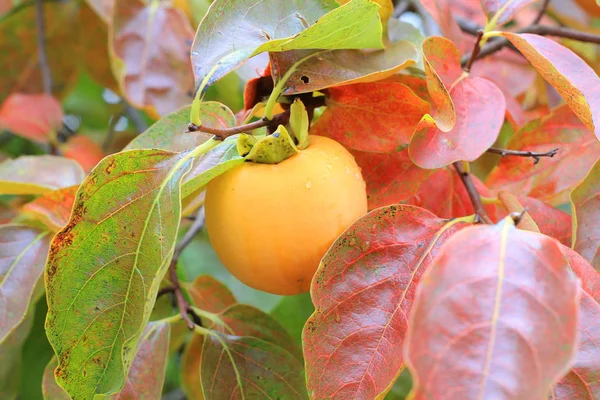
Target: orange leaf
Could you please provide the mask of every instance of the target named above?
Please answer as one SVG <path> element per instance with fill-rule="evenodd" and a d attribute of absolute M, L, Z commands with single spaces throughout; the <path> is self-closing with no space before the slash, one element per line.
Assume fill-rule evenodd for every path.
<path fill-rule="evenodd" d="M 8 130 L 18 135 L 40 143 L 47 143 L 49 135 L 57 130 L 62 124 L 63 113 L 59 101 L 47 94 L 30 94 L 14 93 L 5 100 L 0 108 L 0 128 Z"/>
<path fill-rule="evenodd" d="M 88 136 L 78 135 L 69 139 L 69 141 L 61 146 L 61 150 L 66 158 L 72 159 L 78 162 L 86 172 L 91 171 L 105 156 L 105 155 L 101 147 L 92 139 Z"/>
<path fill-rule="evenodd" d="M 544 37 L 532 34 L 518 34 L 503 32 L 502 35 L 508 39 L 514 46 L 518 48 L 544 78 L 554 87 L 587 127 L 600 139 L 600 80 L 592 68 L 572 51 L 553 41 Z"/>
<path fill-rule="evenodd" d="M 38 218 L 48 226 L 48 228 L 55 232 L 63 228 L 68 223 L 75 198 L 79 185 L 77 185 L 43 194 L 33 201 L 26 204 L 22 207 L 23 211 L 31 214 Z"/>
<path fill-rule="evenodd" d="M 406 146 L 410 140 L 415 127 L 423 115 L 429 111 L 429 104 L 420 98 L 407 86 L 397 82 L 393 77 L 381 81 L 343 86 L 329 89 L 329 96 L 326 102 L 327 109 L 312 128 L 311 134 L 327 136 L 332 138 L 349 148 L 362 151 L 377 152 L 393 152 Z"/>
<path fill-rule="evenodd" d="M 517 194 L 533 197 L 555 206 L 568 202 L 569 192 L 584 178 L 586 173 L 600 155 L 600 144 L 567 106 L 563 105 L 541 118 L 527 124 L 511 137 L 506 147 L 513 150 L 544 152 L 559 148 L 558 153 L 551 159 L 542 159 L 537 165 L 533 165 L 532 159 L 524 157 L 506 157 L 502 159 L 497 167 L 491 172 L 486 181 L 487 186 L 494 190 L 504 190 Z"/>

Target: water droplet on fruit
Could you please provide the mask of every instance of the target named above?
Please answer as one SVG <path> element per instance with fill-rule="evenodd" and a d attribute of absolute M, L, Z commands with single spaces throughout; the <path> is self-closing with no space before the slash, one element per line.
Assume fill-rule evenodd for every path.
<path fill-rule="evenodd" d="M 351 172 L 349 167 L 347 166 L 345 166 L 346 173 L 349 174 Z"/>
<path fill-rule="evenodd" d="M 310 189 L 312 185 L 312 183 L 310 180 L 306 182 L 306 188 Z"/>
<path fill-rule="evenodd" d="M 361 178 L 361 176 L 359 172 L 355 172 L 355 178 L 356 180 L 360 180 Z"/>

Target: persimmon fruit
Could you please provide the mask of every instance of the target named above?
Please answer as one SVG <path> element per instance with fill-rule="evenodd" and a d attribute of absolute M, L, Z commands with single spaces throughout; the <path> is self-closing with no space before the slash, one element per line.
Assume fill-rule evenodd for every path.
<path fill-rule="evenodd" d="M 247 162 L 212 180 L 207 187 L 205 204 L 206 225 L 211 243 L 218 257 L 229 271 L 248 286 L 267 292 L 282 295 L 300 294 L 309 290 L 311 280 L 322 258 L 335 239 L 357 219 L 367 212 L 367 200 L 365 183 L 353 156 L 340 144 L 329 138 L 311 135 L 307 148 L 277 164 L 263 164 Z"/>

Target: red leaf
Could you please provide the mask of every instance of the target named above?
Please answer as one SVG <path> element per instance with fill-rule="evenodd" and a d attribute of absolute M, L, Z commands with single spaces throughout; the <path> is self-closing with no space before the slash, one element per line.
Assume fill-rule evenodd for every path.
<path fill-rule="evenodd" d="M 152 113 L 162 116 L 190 103 L 194 83 L 190 57 L 190 49 L 194 33 L 186 16 L 179 10 L 161 2 L 150 6 L 139 0 L 116 0 L 114 8 L 113 22 L 110 26 L 111 47 L 114 55 L 120 62 L 115 64 L 119 66 L 118 77 L 119 83 L 125 95 L 131 103 Z"/>
<path fill-rule="evenodd" d="M 523 196 L 517 197 L 527 212 L 533 218 L 541 233 L 559 240 L 563 244 L 567 246 L 571 246 L 572 219 L 570 215 L 541 201 L 534 198 Z"/>
<path fill-rule="evenodd" d="M 578 281 L 572 273 L 558 243 L 543 235 L 516 229 L 511 219 L 507 218 L 496 226 L 475 226 L 457 233 L 445 243 L 430 269 L 422 279 L 411 314 L 405 349 L 405 357 L 415 380 L 413 391 L 414 399 L 453 397 L 462 399 L 481 398 L 495 398 L 544 399 L 553 384 L 566 373 L 575 355 L 580 291 Z M 456 362 L 467 357 L 469 362 Z"/>
<path fill-rule="evenodd" d="M 474 212 L 470 199 L 456 171 L 452 168 L 446 168 L 438 170 L 428 170 L 419 168 L 409 159 L 407 150 L 388 154 L 381 154 L 352 151 L 356 161 L 360 167 L 367 186 L 368 204 L 370 210 L 380 207 L 400 203 L 409 204 L 425 208 L 441 218 L 454 218 L 473 214 Z M 473 176 L 477 189 L 484 195 L 489 195 L 489 191 L 477 178 Z M 494 206 L 487 206 L 486 210 L 494 215 Z"/>
<path fill-rule="evenodd" d="M 476 77 L 466 77 L 453 85 L 450 92 L 456 112 L 456 123 L 453 128 L 447 131 L 445 126 L 441 126 L 429 116 L 425 116 L 418 125 L 409 145 L 409 153 L 413 161 L 422 168 L 434 169 L 439 168 L 460 160 L 472 161 L 478 158 L 496 141 L 504 120 L 505 102 L 502 92 L 491 82 L 485 79 Z"/>
<path fill-rule="evenodd" d="M 73 206 L 76 194 L 79 186 L 78 185 L 47 193 L 42 195 L 35 200 L 26 204 L 22 207 L 22 211 L 32 214 L 46 224 L 50 230 L 56 232 L 64 227 L 68 223 Z"/>
<path fill-rule="evenodd" d="M 192 299 L 193 305 L 203 310 L 215 313 L 219 313 L 236 303 L 236 300 L 234 296 L 228 288 L 216 279 L 208 275 L 199 275 L 191 284 L 187 283 L 182 283 Z"/>
<path fill-rule="evenodd" d="M 585 125 L 600 139 L 600 80 L 594 71 L 589 65 L 570 50 L 551 40 L 534 34 L 518 34 L 503 32 L 502 35 L 508 39 L 514 46 L 518 48 L 544 78 L 556 89 Z"/>
<path fill-rule="evenodd" d="M 412 305 L 417 284 L 444 241 L 468 223 L 457 219 L 450 221 L 439 219 L 429 212 L 414 206 L 390 206 L 373 211 L 357 221 L 337 239 L 325 256 L 312 282 L 311 295 L 316 310 L 304 326 L 303 337 L 308 389 L 314 398 L 341 399 L 375 398 L 385 390 L 395 378 L 403 365 L 401 350 L 407 326 L 407 315 Z"/>
<path fill-rule="evenodd" d="M 92 139 L 88 136 L 78 135 L 69 139 L 69 141 L 65 144 L 61 145 L 61 149 L 65 157 L 72 159 L 78 162 L 86 172 L 90 172 L 105 156 L 104 152 L 100 146 Z"/>
<path fill-rule="evenodd" d="M 327 109 L 312 128 L 311 134 L 327 136 L 341 143 L 348 148 L 362 151 L 377 152 L 393 152 L 406 146 L 409 142 L 415 127 L 425 113 L 429 112 L 429 104 L 420 98 L 407 86 L 397 82 L 393 77 L 381 81 L 343 86 L 329 89 L 329 97 L 326 102 Z"/>
<path fill-rule="evenodd" d="M 481 0 L 481 4 L 484 11 L 488 16 L 489 19 L 494 18 L 498 12 L 500 12 L 497 16 L 496 24 L 503 24 L 510 21 L 518 11 L 530 4 L 539 0 Z"/>
<path fill-rule="evenodd" d="M 48 143 L 48 135 L 56 131 L 62 124 L 63 113 L 59 101 L 47 94 L 28 94 L 14 93 L 7 98 L 2 104 L 0 108 L 0 129 L 6 129 L 18 135 L 37 142 L 44 143 Z"/>
<path fill-rule="evenodd" d="M 579 332 L 579 345 L 575 362 L 571 370 L 554 388 L 554 398 L 558 400 L 593 400 L 600 397 L 600 381 L 599 377 L 600 365 L 600 275 L 580 256 L 574 251 L 563 245 L 563 250 L 573 271 L 581 278 L 583 291 L 580 303 Z"/>
<path fill-rule="evenodd" d="M 600 270 L 600 159 L 594 165 L 589 173 L 585 178 L 571 193 L 571 200 L 574 218 L 574 238 L 573 249 L 583 256 L 595 269 Z"/>
<path fill-rule="evenodd" d="M 472 50 L 473 45 L 473 39 L 463 34 L 460 28 L 453 17 L 452 7 L 456 0 L 421 0 L 422 5 L 438 24 L 444 36 L 456 43 L 459 48 L 461 53 L 465 53 Z"/>
<path fill-rule="evenodd" d="M 487 186 L 494 190 L 503 190 L 536 198 L 555 206 L 568 202 L 569 193 L 583 177 L 600 155 L 600 144 L 567 106 L 563 105 L 553 110 L 550 114 L 529 123 L 511 137 L 506 147 L 513 150 L 544 152 L 559 148 L 558 153 L 551 159 L 543 159 L 535 166 L 530 158 L 522 157 L 506 157 L 501 160 L 499 165 L 491 172 L 486 181 Z"/>

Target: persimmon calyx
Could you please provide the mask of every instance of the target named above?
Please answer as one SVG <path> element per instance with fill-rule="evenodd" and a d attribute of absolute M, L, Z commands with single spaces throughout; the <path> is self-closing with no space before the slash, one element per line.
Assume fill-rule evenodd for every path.
<path fill-rule="evenodd" d="M 245 157 L 246 161 L 264 164 L 277 164 L 300 152 L 288 131 L 283 125 L 279 125 L 276 131 L 272 134 L 259 138 L 246 134 L 240 134 L 237 143 L 237 148 L 240 156 Z"/>

